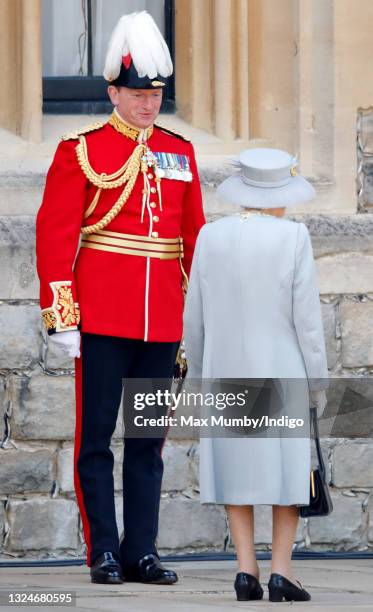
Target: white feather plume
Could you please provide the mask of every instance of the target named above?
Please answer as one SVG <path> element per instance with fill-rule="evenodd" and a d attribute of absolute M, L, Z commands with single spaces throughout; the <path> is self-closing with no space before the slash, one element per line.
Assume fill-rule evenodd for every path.
<path fill-rule="evenodd" d="M 113 81 L 119 76 L 123 56 L 130 54 L 139 77 L 147 76 L 151 79 L 159 75 L 165 77 L 170 76 L 174 70 L 168 47 L 159 29 L 150 14 L 146 10 L 122 16 L 114 29 L 109 42 L 103 75 L 106 80 Z"/>

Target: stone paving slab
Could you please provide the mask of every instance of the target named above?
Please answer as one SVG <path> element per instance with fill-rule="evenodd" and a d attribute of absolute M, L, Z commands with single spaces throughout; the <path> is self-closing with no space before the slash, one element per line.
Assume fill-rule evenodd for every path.
<path fill-rule="evenodd" d="M 233 588 L 236 566 L 234 561 L 192 561 L 167 564 L 179 573 L 179 582 L 171 586 L 162 585 L 158 586 L 129 583 L 118 586 L 94 585 L 90 583 L 89 571 L 86 566 L 75 567 L 25 568 L 0 568 L 0 591 L 13 589 L 42 590 L 60 590 L 77 592 L 77 606 L 72 608 L 58 606 L 47 608 L 55 611 L 72 609 L 76 612 L 88 612 L 98 610 L 110 612 L 183 612 L 218 609 L 226 611 L 244 609 L 262 612 L 268 610 L 274 610 L 276 605 L 283 609 L 293 606 L 298 610 L 333 612 L 343 610 L 350 612 L 357 610 L 373 610 L 373 559 L 366 560 L 304 560 L 294 561 L 295 572 L 304 587 L 311 592 L 312 598 L 311 602 L 286 602 L 275 604 L 268 601 L 267 581 L 269 577 L 270 561 L 259 561 L 261 572 L 261 582 L 265 592 L 263 601 L 253 602 L 237 602 Z M 46 607 L 4 606 L 0 612 L 30 609 L 47 611 Z"/>

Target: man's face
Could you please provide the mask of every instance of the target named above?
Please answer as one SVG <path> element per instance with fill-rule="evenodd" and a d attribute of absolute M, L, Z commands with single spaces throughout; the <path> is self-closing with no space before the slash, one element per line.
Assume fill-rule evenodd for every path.
<path fill-rule="evenodd" d="M 108 91 L 111 101 L 123 119 L 136 127 L 143 129 L 153 124 L 159 113 L 162 100 L 162 88 L 147 90 L 149 89 L 133 89 L 125 87 L 108 86 Z"/>

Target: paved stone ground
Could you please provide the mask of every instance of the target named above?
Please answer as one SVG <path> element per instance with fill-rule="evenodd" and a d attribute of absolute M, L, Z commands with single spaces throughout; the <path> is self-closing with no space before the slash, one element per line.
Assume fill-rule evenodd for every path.
<path fill-rule="evenodd" d="M 37 610 L 69 610 L 81 611 L 166 612 L 193 612 L 218 609 L 226 611 L 245 609 L 262 612 L 279 606 L 281 610 L 293 606 L 298 610 L 336 612 L 362 610 L 373 611 L 373 559 L 365 560 L 294 560 L 296 574 L 306 589 L 310 591 L 313 599 L 309 602 L 298 602 L 269 603 L 266 584 L 269 576 L 269 561 L 259 561 L 261 572 L 261 581 L 265 591 L 264 599 L 259 602 L 237 602 L 232 584 L 236 573 L 235 561 L 193 561 L 173 563 L 172 568 L 176 569 L 179 575 L 179 582 L 171 587 L 146 585 L 130 583 L 115 587 L 91 584 L 87 567 L 20 568 L 0 568 L 0 594 L 7 589 L 39 591 L 43 590 L 54 591 L 59 590 L 76 592 L 77 598 L 76 608 L 21 606 L 0 606 L 2 611 L 10 611 L 30 609 Z"/>

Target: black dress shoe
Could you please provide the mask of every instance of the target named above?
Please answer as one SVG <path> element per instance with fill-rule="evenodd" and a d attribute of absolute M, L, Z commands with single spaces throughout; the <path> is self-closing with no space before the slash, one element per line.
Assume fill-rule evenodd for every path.
<path fill-rule="evenodd" d="M 238 602 L 239 601 L 258 600 L 263 598 L 263 590 L 258 579 L 254 576 L 250 574 L 243 572 L 239 572 L 236 577 L 234 584 Z"/>
<path fill-rule="evenodd" d="M 133 565 L 128 569 L 124 571 L 125 580 L 129 582 L 138 582 L 156 584 L 172 584 L 177 582 L 178 578 L 176 573 L 163 567 L 158 556 L 153 552 L 142 557 Z"/>
<path fill-rule="evenodd" d="M 284 599 L 287 601 L 307 601 L 311 599 L 311 595 L 304 589 L 298 580 L 299 587 L 280 574 L 272 573 L 268 582 L 269 600 L 273 602 L 280 602 Z"/>
<path fill-rule="evenodd" d="M 121 566 L 119 560 L 112 552 L 105 552 L 96 558 L 90 569 L 91 582 L 103 584 L 123 584 L 123 578 Z"/>

